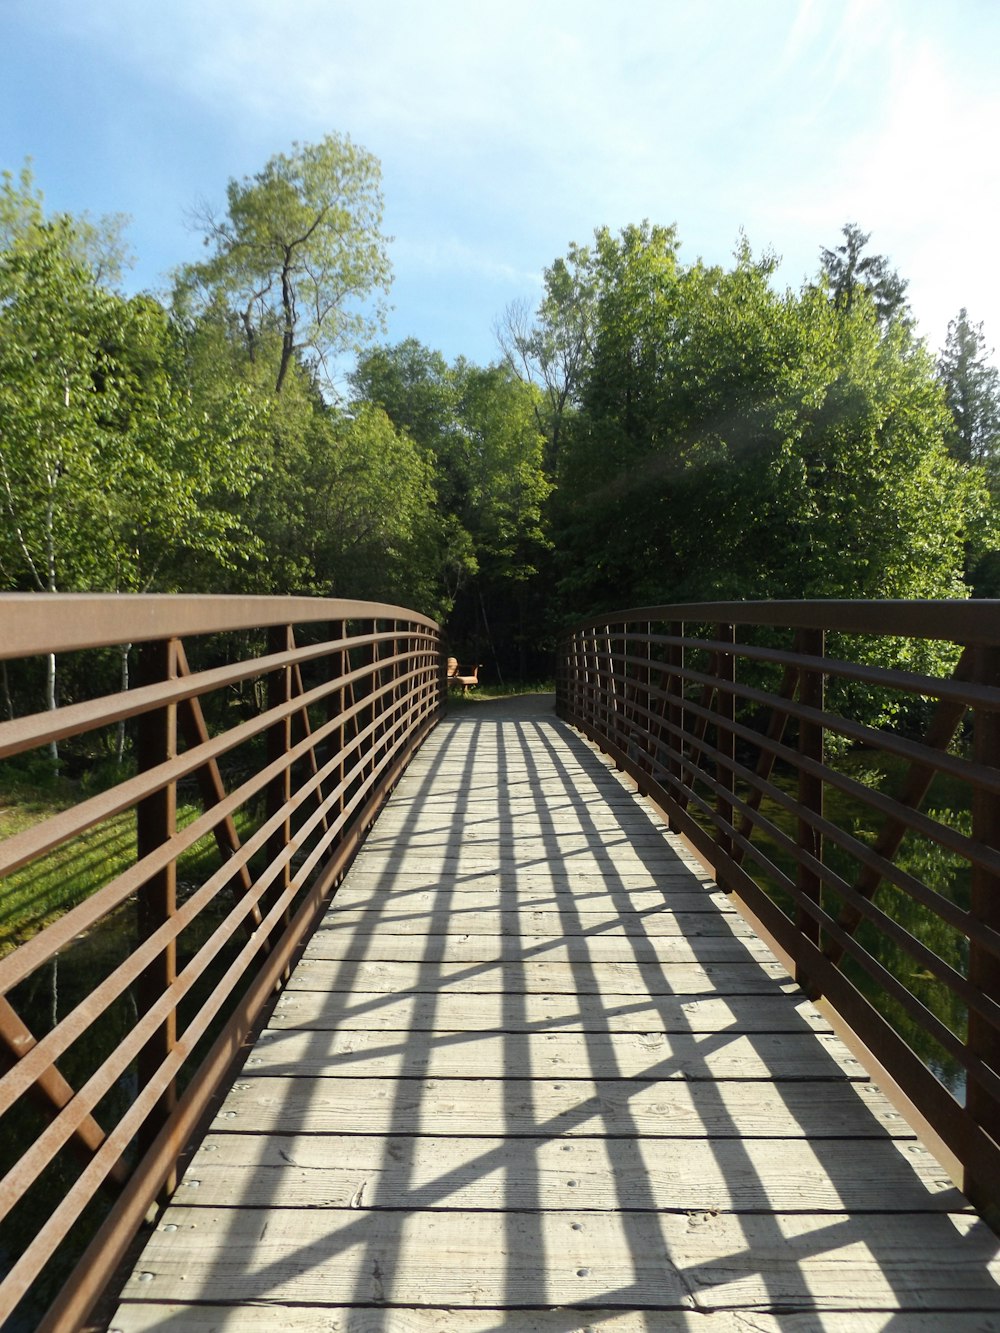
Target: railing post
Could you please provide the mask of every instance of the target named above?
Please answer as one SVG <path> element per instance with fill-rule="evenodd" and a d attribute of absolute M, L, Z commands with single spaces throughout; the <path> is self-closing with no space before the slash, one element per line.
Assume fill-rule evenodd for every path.
<path fill-rule="evenodd" d="M 367 684 L 369 701 L 367 712 L 368 723 L 371 730 L 365 758 L 360 770 L 362 777 L 371 776 L 376 771 L 378 764 L 378 739 L 383 731 L 382 720 L 384 704 L 378 693 L 382 682 L 383 668 L 379 665 L 384 655 L 382 644 L 374 641 L 371 646 L 370 672 Z M 372 619 L 371 626 L 373 636 L 381 631 L 379 619 Z"/>
<path fill-rule="evenodd" d="M 137 802 L 137 855 L 140 860 L 170 841 L 176 832 L 177 795 L 175 783 L 171 781 Z M 141 715 L 137 726 L 137 760 L 140 773 L 148 773 L 177 756 L 177 705 L 169 704 Z M 137 927 L 140 944 L 176 914 L 176 863 L 173 859 L 144 884 L 137 897 Z M 171 988 L 177 977 L 176 940 L 171 940 L 139 977 L 136 985 L 137 1007 L 140 1016 L 149 1012 Z M 176 1046 L 177 1028 L 176 1010 L 172 1007 L 141 1049 L 136 1063 L 139 1089 L 149 1085 Z M 168 639 L 144 644 L 140 654 L 138 678 L 144 687 L 178 678 L 178 640 Z M 170 1080 L 138 1134 L 140 1156 L 148 1149 L 169 1118 L 177 1102 L 176 1080 Z M 163 1189 L 170 1192 L 176 1186 L 176 1175 L 172 1172 Z"/>
<path fill-rule="evenodd" d="M 994 930 L 1000 930 L 1000 875 L 984 866 L 972 863 L 971 914 Z M 1000 852 L 1000 796 L 976 784 L 972 794 L 972 836 L 975 841 Z M 973 709 L 973 749 L 975 763 L 995 768 L 1000 766 L 1000 712 Z M 986 998 L 1000 1003 L 1000 960 L 971 938 L 970 942 L 969 979 Z M 985 1016 L 970 1009 L 968 1023 L 968 1045 L 970 1053 L 994 1069 L 1000 1068 L 1000 1034 Z M 972 1077 L 967 1088 L 967 1107 L 975 1119 L 994 1140 L 1000 1139 L 1000 1110 L 995 1099 Z M 977 649 L 974 678 L 977 684 L 1000 689 L 1000 648 L 982 646 Z M 967 1178 L 963 1185 L 966 1191 L 979 1206 L 997 1209 L 1000 1199 L 982 1199 L 977 1180 Z"/>
<path fill-rule="evenodd" d="M 611 655 L 610 626 L 604 624 L 600 638 L 595 634 L 595 652 L 597 656 L 601 719 L 599 729 L 603 737 L 610 738 L 612 727 L 612 716 L 614 679 Z M 607 754 L 606 744 L 600 747 Z"/>
<path fill-rule="evenodd" d="M 822 712 L 824 705 L 824 674 L 821 663 L 825 650 L 825 632 L 821 629 L 801 629 L 796 632 L 795 645 L 796 652 L 819 662 L 818 669 L 808 665 L 799 665 L 798 699 L 801 704 Z M 798 730 L 798 748 L 800 757 L 821 765 L 825 756 L 822 723 L 800 719 Z M 806 810 L 822 818 L 824 799 L 824 784 L 821 776 L 807 772 L 800 766 L 798 777 L 798 802 Z M 800 816 L 797 822 L 797 844 L 800 850 L 809 854 L 818 861 L 822 859 L 822 836 L 808 819 Z M 799 862 L 796 872 L 796 886 L 800 896 L 818 905 L 821 900 L 822 882 L 818 873 Z M 820 942 L 820 928 L 818 920 L 800 905 L 796 912 L 796 926 L 799 937 L 817 946 Z M 812 995 L 808 972 L 799 955 L 796 960 L 796 981 Z"/>
<path fill-rule="evenodd" d="M 587 677 L 587 664 L 583 631 L 577 631 L 573 636 L 572 659 L 572 684 L 571 709 L 575 717 L 579 721 L 585 718 L 586 689 Z"/>
<path fill-rule="evenodd" d="M 720 852 L 727 858 L 732 857 L 733 843 L 731 832 L 733 825 L 733 805 L 731 797 L 735 789 L 735 775 L 733 769 L 735 758 L 735 693 L 723 686 L 735 683 L 736 671 L 735 652 L 720 651 L 715 654 L 717 680 L 719 684 L 715 692 L 716 732 L 716 748 L 718 759 L 716 766 L 716 780 L 719 785 L 716 800 L 716 812 L 723 826 L 718 829 L 717 840 Z M 731 624 L 717 624 L 716 637 L 722 643 L 735 645 L 735 626 Z"/>
<path fill-rule="evenodd" d="M 405 635 L 405 627 L 396 619 L 393 623 L 394 636 L 393 641 L 393 657 L 398 659 L 401 653 L 405 654 L 403 662 L 395 661 L 392 670 L 393 689 L 392 694 L 393 704 L 391 718 L 392 726 L 395 727 L 404 715 L 402 677 L 406 671 L 406 657 L 409 651 L 409 642 Z"/>
<path fill-rule="evenodd" d="M 336 654 L 327 669 L 336 673 L 335 677 L 340 683 L 327 697 L 326 715 L 329 723 L 339 718 L 338 725 L 331 735 L 330 743 L 339 759 L 336 772 L 336 781 L 339 791 L 335 807 L 334 820 L 338 827 L 337 837 L 331 848 L 331 853 L 337 848 L 343 839 L 342 819 L 346 803 L 345 783 L 345 764 L 344 753 L 346 742 L 346 724 L 343 717 L 347 704 L 347 693 L 344 680 L 350 669 L 350 650 L 343 646 Z M 348 632 L 348 621 L 341 620 L 330 623 L 331 640 L 346 640 Z"/>
<path fill-rule="evenodd" d="M 677 786 L 669 785 L 668 790 L 682 808 L 685 804 L 682 788 L 683 778 L 684 736 L 684 681 L 682 675 L 685 657 L 683 643 L 672 643 L 667 646 L 666 660 L 668 669 L 667 682 L 668 701 L 666 707 L 667 727 L 667 772 L 676 782 Z M 686 623 L 672 620 L 667 627 L 670 638 L 683 639 Z"/>
<path fill-rule="evenodd" d="M 596 725 L 597 687 L 597 675 L 598 667 L 596 653 L 596 643 L 591 630 L 583 630 L 582 635 L 582 652 L 584 660 L 584 689 L 581 716 L 586 723 L 592 726 Z"/>
<path fill-rule="evenodd" d="M 292 788 L 291 766 L 287 764 L 269 783 L 267 791 L 267 816 L 272 817 L 288 807 Z M 267 735 L 267 755 L 269 763 L 273 763 L 289 753 L 292 744 L 291 713 L 270 726 Z M 286 666 L 270 674 L 268 681 L 268 707 L 274 709 L 292 700 L 292 667 Z M 269 627 L 267 649 L 269 655 L 289 651 L 295 646 L 291 625 Z M 287 814 L 280 827 L 268 841 L 268 854 L 271 860 L 280 856 L 287 847 L 291 836 L 291 821 Z M 276 890 L 287 888 L 291 879 L 291 866 L 287 859 L 280 876 L 275 882 Z"/>
<path fill-rule="evenodd" d="M 640 632 L 644 635 L 641 649 L 636 649 L 636 654 L 642 656 L 642 665 L 636 669 L 636 681 L 633 693 L 632 728 L 630 735 L 632 749 L 639 764 L 646 774 L 652 774 L 655 760 L 650 691 L 652 676 L 652 622 L 646 621 L 633 627 L 635 632 Z M 640 792 L 648 794 L 648 784 L 640 782 Z"/>

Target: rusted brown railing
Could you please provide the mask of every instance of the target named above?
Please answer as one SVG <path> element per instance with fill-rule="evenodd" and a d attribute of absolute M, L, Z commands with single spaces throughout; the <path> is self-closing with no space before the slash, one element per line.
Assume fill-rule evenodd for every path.
<path fill-rule="evenodd" d="M 613 613 L 575 628 L 559 651 L 559 713 L 594 741 L 653 798 L 783 954 L 808 993 L 828 1003 L 932 1134 L 969 1195 L 996 1225 L 1000 1198 L 1000 602 L 855 603 L 827 602 L 672 605 Z"/>
<path fill-rule="evenodd" d="M 0 723 L 0 756 L 11 779 L 26 755 L 58 744 L 81 780 L 123 722 L 132 737 L 120 780 L 0 842 L 0 896 L 30 875 L 73 877 L 73 848 L 132 840 L 128 862 L 87 897 L 0 959 L 0 1148 L 4 1173 L 0 1190 L 0 1249 L 9 1269 L 0 1287 L 0 1324 L 28 1293 L 36 1308 L 49 1305 L 64 1275 L 51 1272 L 84 1232 L 91 1242 L 45 1318 L 45 1328 L 76 1329 L 157 1197 L 173 1181 L 177 1162 L 218 1086 L 281 981 L 401 769 L 440 714 L 443 680 L 438 626 L 415 612 L 382 604 L 297 598 L 9 596 L 0 597 L 0 648 L 6 697 L 36 689 L 41 706 L 48 654 L 76 697 L 53 711 L 37 711 Z M 138 685 L 124 691 L 107 687 L 127 644 L 138 659 Z M 85 981 L 73 956 L 89 949 Z M 117 943 L 101 954 L 101 931 Z"/>

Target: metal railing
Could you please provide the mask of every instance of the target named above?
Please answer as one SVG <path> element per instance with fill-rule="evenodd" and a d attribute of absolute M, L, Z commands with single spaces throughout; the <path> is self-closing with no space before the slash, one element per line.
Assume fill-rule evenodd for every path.
<path fill-rule="evenodd" d="M 969 1196 L 996 1226 L 1000 1200 L 1000 602 L 854 602 L 675 604 L 606 614 L 573 630 L 559 650 L 557 710 L 599 746 L 651 796 L 783 955 L 807 993 L 829 1005 L 929 1130 Z"/>
<path fill-rule="evenodd" d="M 0 651 L 4 696 L 44 698 L 45 662 L 55 667 L 72 701 L 0 723 L 0 757 L 10 781 L 23 779 L 28 755 L 53 768 L 53 747 L 84 788 L 98 761 L 115 779 L 0 842 L 0 924 L 15 898 L 44 913 L 43 892 L 70 893 L 86 865 L 99 876 L 85 897 L 0 959 L 0 1154 L 0 1254 L 10 1261 L 0 1289 L 0 1324 L 25 1298 L 48 1310 L 43 1328 L 75 1329 L 107 1282 L 154 1200 L 173 1184 L 179 1159 L 241 1047 L 281 982 L 409 756 L 439 718 L 444 686 L 438 625 L 414 612 L 382 604 L 305 598 L 0 596 Z M 83 1235 L 91 1239 L 70 1277 L 53 1271 Z M 129 689 L 114 688 L 115 672 L 136 656 L 139 681 Z"/>

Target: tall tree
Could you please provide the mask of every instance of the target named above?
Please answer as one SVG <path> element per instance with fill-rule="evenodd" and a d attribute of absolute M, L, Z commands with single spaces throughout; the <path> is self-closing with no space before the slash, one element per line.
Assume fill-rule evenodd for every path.
<path fill-rule="evenodd" d="M 974 324 L 969 320 L 967 310 L 963 307 L 956 318 L 949 322 L 947 339 L 937 363 L 938 376 L 943 386 L 953 422 L 948 441 L 952 453 L 963 462 L 986 465 L 996 461 L 1000 452 L 1000 372 L 990 361 L 982 323 Z"/>
<path fill-rule="evenodd" d="M 321 366 L 371 332 L 381 322 L 381 307 L 369 303 L 375 293 L 388 291 L 391 273 L 382 224 L 381 170 L 377 159 L 346 137 L 330 134 L 316 144 L 293 144 L 292 153 L 273 156 L 258 174 L 228 183 L 226 213 L 203 209 L 198 220 L 210 258 L 180 270 L 180 290 L 203 309 L 223 309 L 241 330 L 250 362 L 258 361 L 262 342 L 276 339 L 279 349 L 273 387 L 280 394 L 297 356 L 311 354 Z"/>
<path fill-rule="evenodd" d="M 856 224 L 848 223 L 842 228 L 844 243 L 832 249 L 821 248 L 822 271 L 828 279 L 831 297 L 838 308 L 850 311 L 860 291 L 866 293 L 872 303 L 880 323 L 885 327 L 894 317 L 906 314 L 907 306 L 905 294 L 908 283 L 893 270 L 886 256 L 862 254 L 870 239 L 870 233 L 864 233 Z"/>
<path fill-rule="evenodd" d="M 505 362 L 517 376 L 542 388 L 537 409 L 539 427 L 547 439 L 546 462 L 550 471 L 556 470 L 564 420 L 576 404 L 590 362 L 596 318 L 597 284 L 591 248 L 572 243 L 565 258 L 558 258 L 543 272 L 544 296 L 533 318 L 524 302 L 511 303 L 494 329 Z"/>

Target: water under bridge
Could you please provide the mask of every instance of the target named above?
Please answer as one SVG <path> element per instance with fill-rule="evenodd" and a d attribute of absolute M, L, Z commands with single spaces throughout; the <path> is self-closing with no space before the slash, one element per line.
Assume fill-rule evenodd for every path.
<path fill-rule="evenodd" d="M 77 1218 L 99 1209 L 95 1238 L 44 1318 L 43 1328 L 81 1328 L 100 1294 L 94 1326 L 122 1330 L 552 1330 L 1000 1330 L 1000 1246 L 996 1234 L 995 1073 L 997 804 L 997 623 L 946 605 L 654 608 L 582 628 L 561 650 L 558 715 L 547 695 L 441 707 L 445 686 L 436 627 L 409 612 L 366 604 L 142 599 L 129 608 L 131 640 L 151 644 L 138 686 L 0 725 L 0 755 L 141 718 L 138 773 L 0 844 L 12 878 L 130 810 L 139 828 L 135 862 L 0 962 L 7 1110 L 33 1108 L 37 1138 L 7 1153 L 3 1201 L 9 1216 L 61 1152 L 77 1164 L 6 1278 L 7 1312 L 71 1248 Z M 68 599 L 60 623 L 25 624 L 37 602 L 11 598 L 12 659 L 121 642 L 121 599 Z M 31 984 L 123 910 L 136 933 L 85 993 L 42 1017 L 27 1002 Z M 829 635 L 875 628 L 957 646 L 948 676 L 901 672 L 832 655 Z M 922 736 L 835 711 L 832 682 L 844 679 L 921 702 Z M 892 784 L 824 760 L 835 734 L 897 761 Z M 969 828 L 927 798 L 940 774 L 971 788 Z M 915 872 L 914 836 L 946 848 L 953 881 Z M 263 628 L 257 654 L 221 654 L 209 630 Z M 189 882 L 184 856 L 213 838 L 214 868 Z M 223 727 L 218 700 L 264 680 Z M 867 808 L 869 831 L 850 821 L 831 791 Z M 930 985 L 949 988 L 964 1008 L 930 1008 Z M 116 998 L 134 1007 L 116 1028 Z"/>

